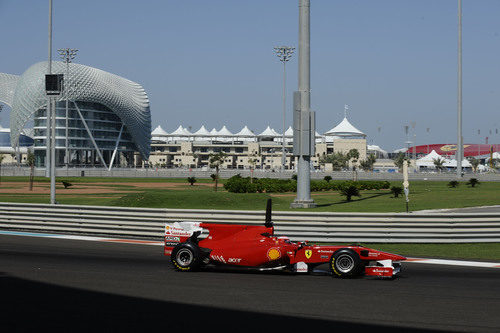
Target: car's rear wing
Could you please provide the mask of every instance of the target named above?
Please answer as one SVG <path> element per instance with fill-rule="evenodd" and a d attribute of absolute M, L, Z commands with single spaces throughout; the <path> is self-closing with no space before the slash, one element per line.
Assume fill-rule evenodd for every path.
<path fill-rule="evenodd" d="M 196 232 L 202 232 L 203 229 L 200 226 L 200 222 L 183 221 L 181 222 L 174 222 L 165 224 L 165 231 L 164 235 L 165 245 L 164 247 L 165 255 L 170 255 L 173 249 L 177 244 L 185 242 Z"/>

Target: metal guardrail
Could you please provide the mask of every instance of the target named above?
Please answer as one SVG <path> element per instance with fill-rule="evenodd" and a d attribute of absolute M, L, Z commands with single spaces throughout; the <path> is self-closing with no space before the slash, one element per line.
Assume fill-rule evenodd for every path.
<path fill-rule="evenodd" d="M 272 212 L 276 235 L 285 235 L 296 241 L 327 242 L 414 243 L 453 243 L 500 242 L 500 213 L 433 213 L 429 214 L 417 213 L 336 213 L 286 212 Z M 184 209 L 163 209 L 65 205 L 0 203 L 0 230 L 19 230 L 33 232 L 39 232 L 154 239 L 162 239 L 164 223 L 168 221 L 195 221 L 213 223 L 263 224 L 265 211 L 240 211 Z"/>
<path fill-rule="evenodd" d="M 174 169 L 154 168 L 115 168 L 110 171 L 104 168 L 92 168 L 58 168 L 56 171 L 57 177 L 101 177 L 148 178 L 185 178 L 193 176 L 197 178 L 205 178 L 210 179 L 210 175 L 216 172 L 214 170 L 179 168 Z M 244 177 L 271 178 L 289 179 L 293 176 L 294 171 L 288 170 L 282 171 L 262 170 L 258 169 L 253 171 L 237 169 L 222 169 L 219 176 L 222 178 L 229 178 L 235 175 L 239 174 Z M 432 172 L 409 173 L 409 180 L 445 181 L 456 180 L 456 173 L 452 172 L 444 172 L 440 173 Z M 367 172 L 359 170 L 356 177 L 360 180 L 375 180 L 402 181 L 403 177 L 402 173 L 380 172 Z M 353 180 L 353 171 L 327 171 L 317 170 L 311 173 L 311 179 L 320 180 L 326 176 L 330 176 L 336 180 Z M 21 176 L 28 177 L 30 174 L 30 168 L 22 166 L 3 166 L 0 170 L 1 176 Z M 481 181 L 500 181 L 500 173 L 465 173 L 461 181 L 467 181 L 471 178 L 476 178 Z M 34 172 L 34 176 L 45 176 L 45 169 L 41 168 L 37 168 Z"/>

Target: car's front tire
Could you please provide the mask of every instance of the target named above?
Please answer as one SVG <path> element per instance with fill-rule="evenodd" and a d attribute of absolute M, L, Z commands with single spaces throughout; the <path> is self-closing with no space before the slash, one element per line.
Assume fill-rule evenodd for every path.
<path fill-rule="evenodd" d="M 171 262 L 176 270 L 181 271 L 191 271 L 195 270 L 199 268 L 201 263 L 200 260 L 200 252 L 198 246 L 189 242 L 185 242 L 187 243 L 182 243 L 175 246 L 173 250 L 170 258 Z"/>
<path fill-rule="evenodd" d="M 363 267 L 362 262 L 358 254 L 354 251 L 350 249 L 341 249 L 333 254 L 330 260 L 330 268 L 334 276 L 344 278 L 348 278 L 357 276 L 361 274 Z"/>

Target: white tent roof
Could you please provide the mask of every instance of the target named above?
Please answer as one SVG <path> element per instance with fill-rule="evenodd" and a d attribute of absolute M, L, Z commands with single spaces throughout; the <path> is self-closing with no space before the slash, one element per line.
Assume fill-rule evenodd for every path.
<path fill-rule="evenodd" d="M 387 151 L 386 151 L 382 149 L 377 145 L 367 145 L 367 150 L 373 151 L 377 151 L 385 155 L 386 153 L 387 155 Z"/>
<path fill-rule="evenodd" d="M 168 135 L 168 133 L 159 125 L 151 132 L 152 136 L 161 136 Z"/>
<path fill-rule="evenodd" d="M 252 137 L 256 135 L 245 125 L 239 132 L 235 134 L 236 136 L 245 137 Z"/>
<path fill-rule="evenodd" d="M 294 133 L 293 129 L 290 125 L 289 127 L 285 132 L 285 136 L 288 137 L 293 137 L 293 133 Z"/>
<path fill-rule="evenodd" d="M 227 129 L 225 125 L 217 132 L 218 137 L 219 136 L 234 136 L 234 134 L 232 133 Z"/>
<path fill-rule="evenodd" d="M 199 130 L 194 133 L 194 135 L 199 136 L 209 136 L 210 134 L 210 132 L 203 126 L 205 125 L 202 125 Z"/>
<path fill-rule="evenodd" d="M 448 167 L 457 167 L 457 160 L 453 159 L 451 160 L 446 160 L 443 164 L 443 166 Z M 462 167 L 471 167 L 471 165 L 469 161 L 465 159 L 463 160 L 462 161 Z"/>
<path fill-rule="evenodd" d="M 357 136 L 361 136 L 365 137 L 366 135 L 362 132 L 353 126 L 347 119 L 345 116 L 341 123 L 325 133 L 325 135 L 329 135 L 330 136 L 332 135 L 342 137 Z"/>
<path fill-rule="evenodd" d="M 428 161 L 433 162 L 435 158 L 436 159 L 445 159 L 434 150 L 432 150 L 431 153 L 427 154 L 427 155 L 422 157 L 417 160 L 420 161 Z"/>
<path fill-rule="evenodd" d="M 259 134 L 259 136 L 270 137 L 277 137 L 281 135 L 279 134 L 268 126 L 263 132 Z"/>
<path fill-rule="evenodd" d="M 500 159 L 500 153 L 498 152 L 493 152 L 492 156 L 494 160 L 495 159 Z M 487 159 L 489 162 L 490 158 L 490 157 L 488 157 Z"/>
<path fill-rule="evenodd" d="M 210 131 L 210 135 L 217 135 L 218 133 L 218 131 L 214 128 Z"/>
<path fill-rule="evenodd" d="M 170 136 L 188 136 L 193 134 L 188 131 L 188 130 L 182 127 L 182 125 L 180 125 L 175 131 L 170 134 Z"/>

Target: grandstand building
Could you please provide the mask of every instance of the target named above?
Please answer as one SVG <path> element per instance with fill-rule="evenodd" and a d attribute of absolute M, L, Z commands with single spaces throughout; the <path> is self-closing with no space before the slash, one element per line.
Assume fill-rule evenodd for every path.
<path fill-rule="evenodd" d="M 113 74 L 85 65 L 52 61 L 52 73 L 65 74 L 63 94 L 56 97 L 56 166 L 98 166 L 110 168 L 114 165 L 133 166 L 136 159 L 134 155 L 145 161 L 149 158 L 151 138 L 151 118 L 148 98 L 144 90 L 139 84 Z M 48 62 L 41 62 L 31 66 L 22 75 L 0 74 L 0 101 L 11 107 L 10 122 L 10 145 L 15 149 L 23 144 L 22 130 L 32 122 L 34 143 L 33 148 L 37 167 L 45 167 L 47 130 L 47 98 L 44 85 Z"/>
<path fill-rule="evenodd" d="M 197 131 L 192 133 L 181 125 L 171 133 L 167 132 L 159 125 L 152 133 L 151 155 L 148 162 L 151 167 L 186 167 L 193 168 L 208 167 L 210 155 L 223 151 L 226 155 L 226 159 L 221 167 L 229 169 L 261 169 L 265 170 L 280 169 L 282 165 L 282 144 L 283 136 L 268 126 L 264 131 L 255 133 L 245 126 L 238 133 L 233 133 L 224 126 L 219 130 L 213 129 L 209 131 L 203 126 Z M 351 149 L 357 149 L 360 154 L 359 162 L 365 159 L 369 151 L 366 142 L 366 135 L 354 127 L 345 117 L 342 122 L 322 135 L 316 132 L 316 151 L 315 156 L 311 158 L 311 164 L 316 170 L 321 168 L 320 161 L 323 156 L 337 152 L 347 153 Z M 285 133 L 285 149 L 286 155 L 285 170 L 294 170 L 298 160 L 292 155 L 293 145 L 293 130 L 290 126 Z"/>

